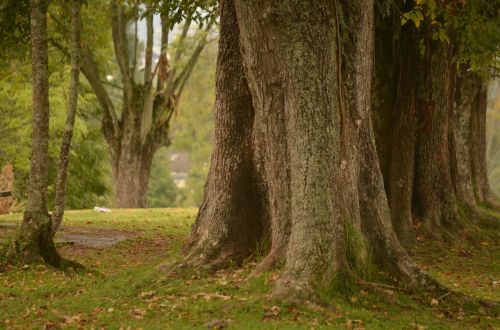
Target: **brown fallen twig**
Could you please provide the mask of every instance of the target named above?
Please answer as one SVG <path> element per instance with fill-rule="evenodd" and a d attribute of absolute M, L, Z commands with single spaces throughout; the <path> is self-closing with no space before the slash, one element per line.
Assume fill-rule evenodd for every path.
<path fill-rule="evenodd" d="M 401 291 L 406 291 L 406 290 L 400 287 L 398 287 L 390 285 L 377 283 L 361 281 L 359 280 L 358 279 L 357 284 L 367 286 L 379 287 L 389 289 Z"/>

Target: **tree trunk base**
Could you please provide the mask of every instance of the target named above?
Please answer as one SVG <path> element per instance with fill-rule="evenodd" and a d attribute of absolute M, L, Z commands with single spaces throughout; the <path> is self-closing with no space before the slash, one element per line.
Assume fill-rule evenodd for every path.
<path fill-rule="evenodd" d="M 50 215 L 37 212 L 27 212 L 26 210 L 21 228 L 19 237 L 13 241 L 8 254 L 11 258 L 21 264 L 32 264 L 45 263 L 55 267 L 60 267 L 62 259 L 56 249 L 52 233 L 52 223 Z"/>
<path fill-rule="evenodd" d="M 58 252 L 53 239 L 52 228 L 52 222 L 50 216 L 46 214 L 41 214 L 37 212 L 25 212 L 23 223 L 21 227 L 20 234 L 10 245 L 1 261 L 11 265 L 33 265 L 40 264 L 49 265 L 56 268 L 65 270 L 71 268 L 75 270 L 85 268 L 81 265 L 73 261 L 63 259 Z"/>

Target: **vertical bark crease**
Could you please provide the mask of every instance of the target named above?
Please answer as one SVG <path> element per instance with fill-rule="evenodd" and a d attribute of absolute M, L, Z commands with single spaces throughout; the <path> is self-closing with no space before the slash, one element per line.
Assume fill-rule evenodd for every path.
<path fill-rule="evenodd" d="M 317 1 L 313 3 L 304 1 L 222 0 L 221 5 L 221 33 L 219 59 L 217 65 L 216 140 L 203 203 L 192 231 L 185 245 L 185 264 L 212 268 L 223 267 L 228 261 L 241 262 L 254 251 L 256 243 L 269 242 L 268 253 L 257 266 L 256 273 L 284 262 L 283 274 L 277 284 L 274 297 L 306 299 L 314 296 L 318 289 L 329 287 L 337 274 L 344 271 L 360 274 L 373 261 L 408 283 L 416 283 L 425 277 L 401 246 L 391 224 L 391 216 L 378 159 L 371 117 L 371 81 L 373 66 L 373 42 L 374 32 L 373 1 Z M 233 121 L 236 115 L 241 116 L 236 126 Z M 375 258 L 370 259 L 371 250 Z"/>

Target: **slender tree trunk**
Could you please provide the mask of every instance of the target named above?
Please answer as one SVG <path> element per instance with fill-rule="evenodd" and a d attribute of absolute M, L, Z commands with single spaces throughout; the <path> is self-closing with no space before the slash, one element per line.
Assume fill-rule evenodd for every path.
<path fill-rule="evenodd" d="M 55 266 L 59 266 L 60 258 L 55 247 L 52 236 L 52 222 L 48 213 L 47 198 L 49 154 L 48 146 L 49 136 L 48 53 L 47 36 L 47 1 L 41 0 L 31 0 L 31 26 L 33 94 L 32 98 L 33 108 L 32 148 L 30 178 L 28 189 L 28 198 L 18 239 L 13 246 L 17 253 L 21 253 L 21 261 L 25 263 L 46 262 Z"/>
<path fill-rule="evenodd" d="M 375 262 L 409 285 L 427 280 L 401 246 L 392 227 L 388 205 L 376 150 L 370 114 L 373 41 L 373 2 L 359 1 L 346 3 L 325 1 L 242 1 L 224 0 L 221 4 L 221 34 L 217 76 L 216 142 L 203 203 L 190 236 L 185 244 L 186 264 L 219 268 L 231 262 L 239 263 L 255 252 L 259 243 L 270 241 L 270 250 L 258 268 L 265 269 L 280 261 L 284 263 L 284 270 L 275 292 L 276 297 L 301 299 L 313 297 L 318 289 L 329 287 L 337 274 L 345 272 L 362 272 L 370 262 Z M 341 31 L 341 21 L 347 25 L 346 31 Z"/>
<path fill-rule="evenodd" d="M 70 51 L 71 57 L 71 71 L 69 97 L 66 121 L 62 137 L 61 148 L 59 160 L 58 173 L 56 181 L 56 186 L 55 207 L 52 216 L 52 231 L 54 235 L 60 227 L 64 213 L 66 197 L 67 174 L 69 162 L 69 156 L 75 121 L 77 107 L 78 93 L 78 86 L 80 67 L 80 29 L 81 24 L 80 19 L 80 0 L 73 0 L 71 6 L 71 47 Z"/>

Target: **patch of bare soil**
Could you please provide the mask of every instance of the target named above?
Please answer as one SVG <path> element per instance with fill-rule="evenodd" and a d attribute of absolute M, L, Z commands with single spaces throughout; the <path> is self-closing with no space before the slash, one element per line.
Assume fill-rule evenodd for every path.
<path fill-rule="evenodd" d="M 96 228 L 76 227 L 70 226 L 72 227 L 62 227 L 56 235 L 56 243 L 66 243 L 80 245 L 91 248 L 97 248 L 99 249 L 111 247 L 121 241 L 137 237 L 139 233 L 123 230 L 114 229 Z"/>
<path fill-rule="evenodd" d="M 88 248 L 102 249 L 110 247 L 121 241 L 138 237 L 139 233 L 123 230 L 99 228 L 94 228 L 71 226 L 63 226 L 56 235 L 55 239 L 56 243 L 70 244 L 79 245 Z M 0 224 L 0 241 L 17 229 L 18 225 L 16 224 Z"/>

